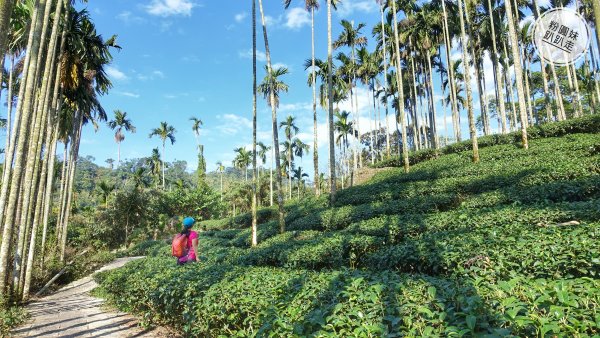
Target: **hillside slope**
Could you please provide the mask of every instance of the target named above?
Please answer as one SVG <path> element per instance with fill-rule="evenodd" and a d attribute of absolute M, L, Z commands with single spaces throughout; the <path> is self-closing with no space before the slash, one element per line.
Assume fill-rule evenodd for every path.
<path fill-rule="evenodd" d="M 575 134 L 562 137 L 532 140 L 528 151 L 509 144 L 481 148 L 481 164 L 471 164 L 469 152 L 459 152 L 417 164 L 406 175 L 398 168 L 376 174 L 368 183 L 340 192 L 335 208 L 326 208 L 326 197 L 287 205 L 287 232 L 278 235 L 273 210 L 267 209 L 260 211 L 259 246 L 249 249 L 249 216 L 207 223 L 212 228 L 230 228 L 205 232 L 199 241 L 204 259 L 200 264 L 176 267 L 167 247 L 154 246 L 149 252 L 153 257 L 132 263 L 121 269 L 99 275 L 98 280 L 114 304 L 124 310 L 142 314 L 149 320 L 172 325 L 190 336 L 350 336 L 363 337 L 492 335 L 497 336 L 593 336 L 600 333 L 600 134 Z"/>

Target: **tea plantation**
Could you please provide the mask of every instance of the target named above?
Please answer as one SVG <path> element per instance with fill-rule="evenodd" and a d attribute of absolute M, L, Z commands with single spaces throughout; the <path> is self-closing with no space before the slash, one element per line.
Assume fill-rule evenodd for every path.
<path fill-rule="evenodd" d="M 148 253 L 148 258 L 133 262 L 118 270 L 99 274 L 100 292 L 119 308 L 139 315 L 147 323 L 168 324 L 187 336 L 205 337 L 236 336 L 284 337 L 515 336 L 542 337 L 549 336 L 582 337 L 600 335 L 600 133 L 574 133 L 559 137 L 539 137 L 531 141 L 529 150 L 521 149 L 510 142 L 482 147 L 480 164 L 471 163 L 469 149 L 448 151 L 442 156 L 421 161 L 407 175 L 398 167 L 377 174 L 370 182 L 340 192 L 335 207 L 327 208 L 326 198 L 306 200 L 287 206 L 287 233 L 279 234 L 273 209 L 260 210 L 259 243 L 257 248 L 249 248 L 249 214 L 234 219 L 206 222 L 209 230 L 200 237 L 202 263 L 177 267 L 166 243 L 143 243 L 134 253 Z"/>

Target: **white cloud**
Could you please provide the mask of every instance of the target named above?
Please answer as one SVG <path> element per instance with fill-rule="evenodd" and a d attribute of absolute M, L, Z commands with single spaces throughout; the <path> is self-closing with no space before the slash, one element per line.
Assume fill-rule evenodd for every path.
<path fill-rule="evenodd" d="M 292 67 L 284 63 L 279 62 L 272 65 L 273 70 L 274 69 L 283 68 L 285 68 L 290 72 L 292 71 Z"/>
<path fill-rule="evenodd" d="M 134 98 L 139 98 L 140 96 L 139 94 L 128 92 L 119 92 L 117 93 L 123 96 Z"/>
<path fill-rule="evenodd" d="M 249 15 L 245 12 L 242 12 L 235 15 L 235 17 L 234 17 L 236 22 L 240 23 Z"/>
<path fill-rule="evenodd" d="M 160 16 L 164 17 L 181 15 L 184 16 L 191 16 L 192 9 L 196 6 L 192 1 L 188 0 L 152 0 L 151 4 L 145 7 L 147 12 L 152 15 Z"/>
<path fill-rule="evenodd" d="M 299 7 L 295 7 L 290 10 L 286 13 L 286 20 L 285 27 L 296 30 L 301 28 L 306 25 L 310 25 L 311 21 L 308 12 L 303 8 Z"/>
<path fill-rule="evenodd" d="M 245 58 L 252 59 L 253 55 L 253 51 L 251 47 L 250 49 L 238 52 L 238 56 L 241 58 Z M 261 62 L 265 62 L 266 60 L 266 54 L 263 52 L 259 50 L 257 50 L 257 61 Z"/>
<path fill-rule="evenodd" d="M 221 115 L 217 115 L 217 119 L 221 121 L 221 124 L 216 127 L 217 130 L 224 134 L 231 135 L 235 135 L 242 131 L 246 131 L 253 126 L 252 121 L 244 117 L 234 114 L 225 114 Z"/>
<path fill-rule="evenodd" d="M 107 66 L 106 68 L 106 72 L 109 77 L 110 78 L 117 81 L 121 81 L 126 80 L 128 79 L 127 75 L 126 75 L 115 67 L 111 66 Z"/>
<path fill-rule="evenodd" d="M 278 111 L 283 113 L 284 112 L 291 112 L 298 113 L 303 112 L 312 111 L 312 103 L 307 102 L 304 102 L 300 103 L 292 103 L 280 104 Z"/>
<path fill-rule="evenodd" d="M 282 21 L 282 17 L 281 15 L 276 18 L 269 16 L 265 16 L 265 22 L 267 26 L 268 27 L 275 28 L 280 25 L 280 24 Z"/>
<path fill-rule="evenodd" d="M 142 18 L 133 14 L 129 11 L 124 11 L 122 12 L 116 16 L 117 19 L 125 23 L 126 24 L 140 24 L 146 21 Z"/>
<path fill-rule="evenodd" d="M 138 74 L 137 77 L 139 80 L 144 81 L 152 80 L 157 79 L 161 79 L 165 78 L 165 76 L 163 72 L 159 70 L 154 70 L 156 71 L 153 71 L 149 74 Z"/>
<path fill-rule="evenodd" d="M 370 13 L 375 12 L 378 8 L 376 2 L 371 0 L 343 0 L 338 7 L 337 13 L 341 17 L 346 17 L 356 12 Z"/>

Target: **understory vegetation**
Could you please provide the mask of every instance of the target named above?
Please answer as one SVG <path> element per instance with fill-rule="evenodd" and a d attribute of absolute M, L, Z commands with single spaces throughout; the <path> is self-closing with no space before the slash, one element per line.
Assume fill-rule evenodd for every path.
<path fill-rule="evenodd" d="M 600 334 L 600 135 L 591 132 L 547 138 L 534 138 L 528 151 L 509 142 L 481 148 L 481 163 L 473 164 L 468 150 L 440 152 L 441 156 L 416 164 L 407 175 L 400 168 L 383 171 L 365 184 L 340 191 L 335 206 L 327 207 L 327 195 L 286 204 L 286 232 L 280 235 L 274 208 L 259 210 L 258 247 L 250 248 L 250 215 L 201 223 L 209 229 L 200 236 L 201 263 L 184 266 L 175 266 L 168 243 L 159 241 L 141 243 L 129 250 L 131 255 L 149 255 L 146 259 L 131 262 L 122 269 L 97 274 L 102 294 L 120 309 L 139 314 L 145 323 L 167 324 L 189 336 L 207 337 L 230 336 L 352 336 L 357 337 L 438 336 L 594 336 Z"/>

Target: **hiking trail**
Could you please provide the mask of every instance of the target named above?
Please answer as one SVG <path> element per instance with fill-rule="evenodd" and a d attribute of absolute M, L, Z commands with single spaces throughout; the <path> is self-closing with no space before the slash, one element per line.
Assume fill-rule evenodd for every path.
<path fill-rule="evenodd" d="M 90 295 L 90 291 L 97 287 L 93 274 L 65 286 L 53 294 L 35 300 L 25 307 L 30 316 L 27 323 L 12 331 L 13 337 L 161 337 L 174 336 L 167 329 L 160 327 L 145 329 L 139 326 L 139 320 L 125 313 L 109 309 L 104 304 L 104 300 Z M 118 268 L 133 260 L 144 257 L 127 257 L 118 259 L 96 271 L 96 272 Z"/>

